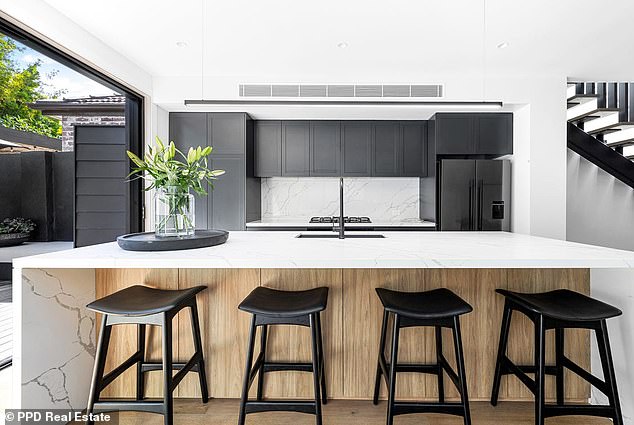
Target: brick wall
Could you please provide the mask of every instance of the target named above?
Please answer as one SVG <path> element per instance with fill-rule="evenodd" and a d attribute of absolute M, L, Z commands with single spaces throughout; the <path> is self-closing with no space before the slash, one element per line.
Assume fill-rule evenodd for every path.
<path fill-rule="evenodd" d="M 74 125 L 125 125 L 125 118 L 123 114 L 117 115 L 106 115 L 95 113 L 84 113 L 80 116 L 62 116 L 62 151 L 73 151 L 74 145 Z"/>

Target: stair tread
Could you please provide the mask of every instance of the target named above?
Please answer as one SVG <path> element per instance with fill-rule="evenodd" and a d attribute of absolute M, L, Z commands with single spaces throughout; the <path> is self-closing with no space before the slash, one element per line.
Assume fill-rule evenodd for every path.
<path fill-rule="evenodd" d="M 617 131 L 621 130 L 617 127 L 626 126 L 630 126 L 634 127 L 634 122 L 618 122 L 620 123 L 615 123 L 587 132 L 592 135 L 602 133 L 606 131 L 607 130 L 612 130 Z"/>
<path fill-rule="evenodd" d="M 606 142 L 606 145 L 610 147 L 620 147 L 625 146 L 634 145 L 634 136 L 631 137 L 617 142 Z"/>
<path fill-rule="evenodd" d="M 591 119 L 598 118 L 602 116 L 606 116 L 610 113 L 620 112 L 620 109 L 616 108 L 599 108 L 574 118 L 568 120 L 568 122 L 575 122 L 586 119 Z"/>
<path fill-rule="evenodd" d="M 568 104 L 571 105 L 577 105 L 581 102 L 575 102 L 576 99 L 598 99 L 599 97 L 598 95 L 594 94 L 575 94 L 575 95 L 568 98 Z"/>

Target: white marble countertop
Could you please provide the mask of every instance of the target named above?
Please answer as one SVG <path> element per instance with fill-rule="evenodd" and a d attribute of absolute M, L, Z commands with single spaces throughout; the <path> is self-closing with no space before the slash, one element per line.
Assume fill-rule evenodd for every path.
<path fill-rule="evenodd" d="M 15 268 L 236 268 L 634 268 L 634 252 L 618 250 L 532 236 L 502 232 L 383 232 L 385 239 L 296 239 L 297 232 L 246 232 L 231 232 L 227 243 L 219 246 L 192 250 L 160 252 L 132 252 L 121 250 L 115 242 L 76 249 L 16 259 L 13 264 Z"/>
<path fill-rule="evenodd" d="M 318 228 L 331 227 L 332 223 L 310 223 L 310 217 L 271 217 L 246 223 L 247 228 L 285 227 L 310 228 Z M 404 219 L 406 220 L 391 221 L 383 220 L 373 221 L 370 223 L 346 223 L 344 227 L 348 228 L 389 227 L 425 227 L 423 228 L 435 227 L 435 223 L 429 221 L 414 219 Z"/>

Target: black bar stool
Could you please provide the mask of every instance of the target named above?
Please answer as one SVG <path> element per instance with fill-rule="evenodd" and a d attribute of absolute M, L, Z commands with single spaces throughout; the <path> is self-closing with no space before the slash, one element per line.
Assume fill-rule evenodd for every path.
<path fill-rule="evenodd" d="M 188 372 L 197 372 L 199 376 L 203 404 L 208 401 L 208 393 L 197 308 L 196 303 L 196 294 L 206 289 L 205 285 L 182 290 L 162 290 L 136 285 L 117 292 L 88 304 L 87 309 L 103 314 L 87 408 L 87 413 L 129 410 L 164 414 L 164 425 L 173 425 L 173 391 Z M 105 376 L 104 371 L 112 326 L 121 324 L 138 324 L 137 352 Z M 172 359 L 172 319 L 181 309 L 190 307 L 195 353 L 187 363 L 174 363 Z M 100 400 L 100 392 L 125 371 L 135 364 L 137 365 L 137 388 L 136 400 Z M 162 363 L 145 361 L 145 347 L 146 325 L 162 326 Z M 152 401 L 144 400 L 144 373 L 163 369 L 163 401 Z M 172 370 L 179 370 L 176 374 L 172 375 Z"/>
<path fill-rule="evenodd" d="M 497 405 L 500 382 L 503 375 L 514 374 L 535 396 L 535 424 L 543 425 L 546 417 L 569 415 L 586 415 L 612 418 L 615 425 L 622 425 L 623 423 L 607 329 L 606 319 L 623 314 L 619 309 L 579 293 L 564 289 L 541 293 L 527 294 L 498 289 L 497 292 L 505 296 L 505 305 L 491 399 L 492 406 Z M 567 358 L 564 353 L 564 333 L 566 328 L 575 328 L 590 329 L 595 331 L 605 379 L 601 380 Z M 535 325 L 535 365 L 515 365 L 506 355 L 511 318 L 513 311 L 519 311 L 528 317 Z M 609 397 L 609 406 L 564 404 L 564 368 L 568 369 L 587 381 Z M 556 366 L 546 366 L 545 361 L 545 332 L 550 329 L 555 329 Z M 556 375 L 556 405 L 545 404 L 545 375 Z M 535 379 L 530 379 L 526 373 L 535 373 Z"/>
<path fill-rule="evenodd" d="M 471 312 L 472 307 L 448 289 L 442 288 L 424 292 L 400 292 L 377 287 L 376 291 L 384 307 L 373 403 L 378 404 L 381 375 L 385 377 L 388 393 L 387 425 L 392 425 L 394 416 L 402 414 L 419 413 L 440 413 L 463 416 L 465 425 L 471 425 L 466 377 L 460 329 L 459 316 Z M 399 329 L 415 326 L 430 326 L 435 327 L 437 364 L 408 364 L 398 363 Z M 439 403 L 401 402 L 395 400 L 396 380 L 396 372 L 414 372 L 438 375 Z M 441 328 L 452 328 L 457 367 L 457 374 L 451 367 L 443 354 Z M 461 403 L 450 403 L 444 401 L 443 372 L 447 374 L 457 388 L 461 396 Z M 389 314 L 393 315 L 393 326 L 391 356 L 391 360 L 388 364 L 384 355 Z"/>
<path fill-rule="evenodd" d="M 246 414 L 269 411 L 292 411 L 316 415 L 316 425 L 322 425 L 321 403 L 327 404 L 327 397 L 324 368 L 324 360 L 320 316 L 320 312 L 327 307 L 328 287 L 320 287 L 303 291 L 282 291 L 259 286 L 251 292 L 237 308 L 253 314 L 251 324 L 242 392 L 238 425 L 245 425 Z M 312 343 L 312 363 L 274 362 L 266 360 L 266 344 L 269 325 L 294 325 L 310 327 Z M 315 401 L 263 400 L 263 381 L 265 373 L 278 371 L 301 371 L 313 373 L 314 389 Z M 257 327 L 261 327 L 261 337 L 260 352 L 254 364 L 253 362 L 254 342 Z M 258 378 L 256 400 L 248 400 L 248 391 L 257 374 Z"/>

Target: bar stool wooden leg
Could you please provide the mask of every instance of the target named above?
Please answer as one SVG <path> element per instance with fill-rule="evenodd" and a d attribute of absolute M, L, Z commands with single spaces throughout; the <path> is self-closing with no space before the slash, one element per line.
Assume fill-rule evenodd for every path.
<path fill-rule="evenodd" d="M 383 360 L 384 363 L 384 355 L 388 322 L 388 312 L 384 309 L 383 316 L 380 338 L 378 357 L 374 391 L 373 404 L 377 406 L 378 402 L 381 382 L 382 373 L 382 369 L 381 364 Z"/>
<path fill-rule="evenodd" d="M 564 375 L 564 355 L 565 328 L 555 328 L 555 339 L 556 361 L 556 391 L 557 405 L 563 406 L 565 398 Z"/>
<path fill-rule="evenodd" d="M 262 401 L 263 394 L 264 372 L 264 365 L 266 361 L 266 349 L 267 343 L 268 325 L 263 325 L 261 328 L 261 333 L 260 350 L 262 361 L 258 373 L 257 396 L 257 401 Z"/>
<path fill-rule="evenodd" d="M 535 321 L 535 425 L 544 425 L 545 385 L 545 332 L 543 316 L 538 314 Z"/>
<path fill-rule="evenodd" d="M 442 362 L 442 355 L 443 351 L 442 344 L 442 328 L 439 326 L 435 326 L 436 352 L 437 362 L 438 368 L 437 373 L 438 389 L 438 393 L 439 403 L 445 403 L 444 392 L 444 370 Z"/>
<path fill-rule="evenodd" d="M 498 402 L 499 391 L 501 383 L 502 374 L 505 363 L 508 340 L 512 315 L 512 310 L 508 302 L 505 302 L 504 310 L 501 328 L 496 365 L 492 389 L 491 401 L 491 405 L 496 406 Z"/>
<path fill-rule="evenodd" d="M 388 381 L 388 398 L 387 421 L 387 425 L 393 425 L 396 384 L 396 375 L 398 352 L 400 325 L 400 317 L 398 314 L 394 314 L 394 319 L 392 339 L 392 346 L 390 368 L 390 375 Z"/>
<path fill-rule="evenodd" d="M 328 402 L 327 398 L 327 394 L 325 374 L 325 362 L 323 344 L 323 339 L 321 323 L 320 312 L 315 314 L 316 317 L 317 329 L 319 356 L 319 370 L 321 386 L 321 390 L 322 402 L 324 405 Z"/>
<path fill-rule="evenodd" d="M 99 338 L 96 351 L 93 373 L 90 389 L 86 412 L 88 415 L 93 413 L 95 401 L 98 401 L 102 388 L 102 380 L 104 373 L 105 365 L 112 327 L 107 325 L 108 316 L 103 313 L 101 324 Z M 87 421 L 87 425 L 92 425 L 95 421 Z"/>
<path fill-rule="evenodd" d="M 162 319 L 162 358 L 163 375 L 164 421 L 164 425 L 173 425 L 173 413 L 172 374 L 173 370 L 172 351 L 172 317 L 164 312 Z"/>
<path fill-rule="evenodd" d="M 316 314 L 310 314 L 309 319 L 312 339 L 312 363 L 314 387 L 315 407 L 316 425 L 322 425 L 321 398 L 320 386 L 321 386 L 319 371 L 319 359 L 318 336 L 318 331 Z"/>
<path fill-rule="evenodd" d="M 456 358 L 457 369 L 459 380 L 462 403 L 464 411 L 464 425 L 471 425 L 470 410 L 468 399 L 468 393 L 465 368 L 460 326 L 459 317 L 454 315 L 453 324 L 453 335 Z"/>
<path fill-rule="evenodd" d="M 195 353 L 199 356 L 198 369 L 199 380 L 201 391 L 201 398 L 203 403 L 207 403 L 209 399 L 205 364 L 204 361 L 201 333 L 196 301 L 195 298 L 190 306 L 190 314 L 192 325 L 192 334 L 194 343 Z"/>
<path fill-rule="evenodd" d="M 238 425 L 244 425 L 246 417 L 246 404 L 248 400 L 248 392 L 251 380 L 250 379 L 253 357 L 253 353 L 255 341 L 256 323 L 256 315 L 253 315 L 250 329 L 249 340 L 247 348 L 247 355 L 242 389 L 240 409 L 238 421 Z"/>
<path fill-rule="evenodd" d="M 146 325 L 142 324 L 137 324 L 137 350 L 139 354 L 139 360 L 137 361 L 136 378 L 136 400 L 139 401 L 143 400 L 144 396 L 144 375 L 142 366 L 145 360 L 145 353 L 146 331 Z"/>
<path fill-rule="evenodd" d="M 605 320 L 602 320 L 598 329 L 596 329 L 596 335 L 602 366 L 606 387 L 610 394 L 605 394 L 609 397 L 610 405 L 614 411 L 613 420 L 615 425 L 623 425 L 623 420 L 616 382 L 614 367 L 608 335 L 607 324 Z"/>

